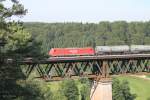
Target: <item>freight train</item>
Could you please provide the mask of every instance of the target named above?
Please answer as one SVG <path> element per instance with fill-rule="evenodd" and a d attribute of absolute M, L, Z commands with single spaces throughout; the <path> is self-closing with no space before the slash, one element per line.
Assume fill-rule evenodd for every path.
<path fill-rule="evenodd" d="M 117 46 L 97 46 L 94 48 L 90 47 L 84 48 L 53 48 L 49 51 L 49 55 L 53 57 L 68 56 L 80 56 L 95 55 L 101 55 L 108 54 L 112 55 L 115 54 L 126 54 L 141 53 L 150 53 L 150 45 L 129 45 L 131 46 L 125 45 L 119 45 Z"/>

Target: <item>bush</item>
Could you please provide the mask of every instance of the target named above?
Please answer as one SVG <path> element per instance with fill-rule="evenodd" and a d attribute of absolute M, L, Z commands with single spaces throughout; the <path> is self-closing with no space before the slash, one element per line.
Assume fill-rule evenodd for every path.
<path fill-rule="evenodd" d="M 61 90 L 59 90 L 63 93 L 61 94 L 65 94 L 64 95 L 67 99 L 68 100 L 79 100 L 79 94 L 77 85 L 76 85 L 74 80 L 66 80 L 62 82 L 61 86 Z"/>

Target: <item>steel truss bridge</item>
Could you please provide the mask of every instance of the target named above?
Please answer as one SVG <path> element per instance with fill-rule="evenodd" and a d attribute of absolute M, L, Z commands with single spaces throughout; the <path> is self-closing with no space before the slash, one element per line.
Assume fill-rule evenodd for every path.
<path fill-rule="evenodd" d="M 25 68 L 26 69 L 25 72 L 28 77 L 32 71 L 35 70 L 39 73 L 39 78 L 45 79 L 46 81 L 61 80 L 65 79 L 66 78 L 73 78 L 73 79 L 81 77 L 85 77 L 97 80 L 102 79 L 100 78 L 106 79 L 110 77 L 111 75 L 130 74 L 141 74 L 139 73 L 149 74 L 150 72 L 150 54 L 128 54 L 124 55 L 108 55 L 88 56 L 84 56 L 64 57 L 50 57 L 49 59 L 41 60 L 27 59 L 19 62 L 19 64 Z"/>

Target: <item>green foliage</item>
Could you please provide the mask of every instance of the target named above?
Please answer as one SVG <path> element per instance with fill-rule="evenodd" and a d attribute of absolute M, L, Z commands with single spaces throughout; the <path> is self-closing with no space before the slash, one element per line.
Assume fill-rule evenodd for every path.
<path fill-rule="evenodd" d="M 10 64 L 12 65 L 8 64 L 6 65 L 0 64 L 0 100 L 11 100 L 17 98 L 22 95 L 22 91 L 25 90 L 18 84 L 16 84 L 17 81 L 21 79 L 24 79 L 24 76 L 21 72 L 21 70 L 17 64 Z"/>
<path fill-rule="evenodd" d="M 81 100 L 90 100 L 90 87 L 85 84 L 83 85 L 82 85 L 80 93 L 81 93 Z"/>
<path fill-rule="evenodd" d="M 31 38 L 31 34 L 30 34 L 23 29 L 22 23 L 14 21 L 13 21 L 12 17 L 15 16 L 21 16 L 25 14 L 26 12 L 26 8 L 25 10 L 22 4 L 21 4 L 16 0 L 11 0 L 12 3 L 11 3 L 10 7 L 5 6 L 3 2 L 7 1 L 9 0 L 1 0 L 0 3 L 0 39 L 2 39 L 6 41 L 6 44 L 4 50 L 7 53 L 14 52 L 18 53 L 19 51 L 19 53 L 23 52 L 23 51 L 26 47 L 28 43 Z"/>
<path fill-rule="evenodd" d="M 23 54 L 25 49 L 27 48 L 27 45 L 29 41 L 31 38 L 31 34 L 30 34 L 23 29 L 22 23 L 14 21 L 12 19 L 13 16 L 21 16 L 25 14 L 26 12 L 26 11 L 22 5 L 16 0 L 10 0 L 11 4 L 13 4 L 8 7 L 3 4 L 5 4 L 4 2 L 9 0 L 1 0 L 0 3 L 0 40 L 3 40 L 3 43 L 5 40 L 6 44 L 5 47 L 3 49 L 3 54 L 4 52 L 6 57 L 10 57 L 10 53 L 12 56 L 12 53 L 17 54 Z M 25 77 L 21 70 L 20 66 L 17 65 L 19 64 L 13 63 L 6 64 L 3 59 L 0 65 L 0 100 L 15 100 L 13 99 L 20 100 L 28 100 L 23 98 L 25 98 L 30 95 L 30 93 L 29 88 L 31 88 L 32 87 L 34 92 L 31 95 L 34 96 L 35 91 L 34 91 L 34 87 L 30 86 L 22 87 L 18 82 L 25 79 Z M 0 57 L 4 56 L 5 55 L 0 55 Z M 14 57 L 18 55 L 13 55 Z M 2 53 L 0 50 L 0 54 Z M 25 91 L 28 90 L 27 92 Z M 29 95 L 26 94 L 28 94 L 29 92 Z M 33 100 L 32 98 L 31 100 Z"/>
<path fill-rule="evenodd" d="M 62 91 L 56 91 L 58 92 L 53 92 L 54 96 L 53 95 L 54 100 L 68 100 L 66 96 L 63 96 L 65 95 L 60 92 Z"/>
<path fill-rule="evenodd" d="M 18 97 L 19 100 L 45 100 L 49 99 L 50 100 L 54 100 L 53 97 L 53 93 L 52 93 L 50 88 L 48 87 L 47 86 L 47 85 L 42 82 L 38 81 L 33 81 L 29 80 L 25 82 L 21 82 L 23 83 L 21 84 L 24 89 L 23 92 L 23 96 Z"/>
<path fill-rule="evenodd" d="M 0 12 L 0 18 L 6 20 L 4 19 L 9 18 L 13 16 L 21 16 L 25 14 L 27 10 L 25 9 L 24 8 L 22 4 L 21 4 L 16 0 L 10 0 L 12 3 L 11 7 L 6 7 L 3 5 L 3 1 L 4 2 L 9 0 L 1 0 L 0 3 L 0 10 L 1 14 Z"/>
<path fill-rule="evenodd" d="M 18 51 L 22 49 L 23 51 L 24 47 L 25 49 L 28 43 L 31 38 L 31 34 L 30 34 L 24 30 L 23 31 L 23 27 L 18 23 L 12 22 L 14 23 L 9 23 L 9 29 L 11 33 L 7 36 L 8 37 L 4 39 L 8 42 L 7 43 L 5 47 L 6 51 L 10 51 L 8 52 L 13 51 Z"/>
<path fill-rule="evenodd" d="M 80 90 L 81 100 L 90 100 L 90 89 L 91 91 L 90 81 L 86 78 L 82 78 L 81 80 L 80 78 L 81 86 Z"/>
<path fill-rule="evenodd" d="M 76 85 L 74 80 L 67 80 L 63 81 L 63 82 L 61 86 L 61 90 L 60 90 L 63 95 L 64 93 L 64 95 L 67 99 L 68 100 L 79 100 L 79 94 L 77 85 Z"/>
<path fill-rule="evenodd" d="M 44 84 L 45 82 L 30 80 L 25 80 L 26 78 L 22 72 L 22 70 L 20 66 L 18 64 L 14 63 L 9 63 L 11 64 L 0 64 L 0 100 L 47 100 L 48 97 L 51 100 L 56 100 L 54 99 L 53 98 L 53 93 L 52 93 L 50 88 L 45 84 Z"/>
<path fill-rule="evenodd" d="M 120 81 L 118 79 L 114 79 L 113 82 L 112 88 L 113 92 L 113 100 L 133 100 L 137 97 L 136 96 L 135 94 L 131 94 L 130 91 L 129 85 L 127 81 L 123 81 L 121 84 Z"/>

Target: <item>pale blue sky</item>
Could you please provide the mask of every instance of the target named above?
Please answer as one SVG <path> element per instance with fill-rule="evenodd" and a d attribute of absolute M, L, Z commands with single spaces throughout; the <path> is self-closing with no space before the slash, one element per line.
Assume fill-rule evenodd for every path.
<path fill-rule="evenodd" d="M 20 0 L 25 7 L 26 9 L 27 7 L 28 11 L 27 15 L 22 18 L 23 21 L 28 21 L 48 22 L 90 22 L 109 21 L 123 20 L 128 21 L 149 21 L 150 19 L 150 0 Z"/>

